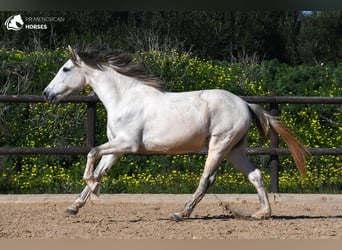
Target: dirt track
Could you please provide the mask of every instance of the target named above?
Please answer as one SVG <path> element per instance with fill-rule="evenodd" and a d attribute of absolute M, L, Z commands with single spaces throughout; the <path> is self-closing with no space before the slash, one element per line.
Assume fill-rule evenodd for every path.
<path fill-rule="evenodd" d="M 79 238 L 100 239 L 239 239 L 342 239 L 342 196 L 336 195 L 315 195 L 284 195 L 272 197 L 272 219 L 260 221 L 250 220 L 249 216 L 257 210 L 256 195 L 230 195 L 221 196 L 209 195 L 195 210 L 190 219 L 180 222 L 176 222 L 169 220 L 170 215 L 182 208 L 184 201 L 191 195 L 149 195 L 101 196 L 102 198 L 90 201 L 77 215 L 70 217 L 64 217 L 63 212 L 75 196 L 0 196 L 0 239 L 25 239 L 29 238 L 42 239 L 58 239 L 62 238 L 75 239 Z M 243 216 L 237 217 L 236 213 Z"/>

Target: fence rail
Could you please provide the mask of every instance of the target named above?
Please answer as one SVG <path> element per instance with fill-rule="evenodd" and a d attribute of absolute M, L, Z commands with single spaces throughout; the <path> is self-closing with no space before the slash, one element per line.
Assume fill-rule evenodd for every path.
<path fill-rule="evenodd" d="M 274 95 L 272 96 L 241 96 L 245 101 L 253 103 L 269 103 L 282 104 L 286 103 L 293 104 L 342 104 L 342 97 L 322 97 L 316 96 L 318 97 L 290 96 L 278 96 Z M 46 102 L 42 96 L 30 95 L 0 95 L 0 102 L 9 103 L 22 103 L 29 102 L 33 103 Z M 68 96 L 62 99 L 59 103 L 96 103 L 100 101 L 97 96 L 93 95 L 87 96 Z"/>
<path fill-rule="evenodd" d="M 87 103 L 87 147 L 69 147 L 47 148 L 23 148 L 11 147 L 13 148 L 0 147 L 0 155 L 85 155 L 89 152 L 90 148 L 95 146 L 96 109 L 96 104 L 100 101 L 94 94 L 89 96 L 69 96 L 62 100 L 61 103 Z M 342 104 L 342 97 L 293 97 L 270 95 L 272 96 L 242 96 L 243 99 L 251 103 L 264 103 L 270 105 L 270 112 L 273 116 L 278 114 L 278 104 Z M 275 193 L 279 192 L 278 173 L 278 155 L 289 155 L 290 153 L 289 149 L 285 148 L 278 148 L 278 135 L 271 129 L 270 138 L 270 147 L 266 148 L 248 148 L 246 152 L 250 155 L 270 155 L 270 177 L 271 175 L 270 191 Z M 39 103 L 44 102 L 44 98 L 40 96 L 26 95 L 2 95 L 0 98 L 0 103 Z M 308 151 L 313 155 L 342 155 L 342 148 L 312 148 Z M 199 152 L 193 152 L 189 154 L 207 154 L 206 150 Z"/>
<path fill-rule="evenodd" d="M 39 147 L 37 148 L 26 148 L 14 147 L 8 148 L 4 147 L 0 147 L 0 155 L 86 155 L 90 151 L 91 147 L 63 147 L 43 148 Z M 247 148 L 247 155 L 290 155 L 290 150 L 287 148 Z M 342 148 L 310 148 L 309 151 L 311 155 L 342 155 Z M 203 155 L 207 154 L 207 150 L 203 150 L 198 152 L 190 152 L 185 154 L 190 155 L 198 154 Z M 144 153 L 138 153 L 141 155 Z M 159 155 L 163 155 L 161 152 Z"/>

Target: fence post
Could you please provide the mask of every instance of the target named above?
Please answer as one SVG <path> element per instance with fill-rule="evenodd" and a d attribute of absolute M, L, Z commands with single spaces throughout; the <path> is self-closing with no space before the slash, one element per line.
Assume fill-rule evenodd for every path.
<path fill-rule="evenodd" d="M 270 155 L 270 192 L 274 193 L 278 193 L 279 191 L 279 184 L 278 159 L 278 155 L 275 153 Z M 272 150 L 278 147 L 278 135 L 271 127 L 270 132 L 270 147 Z M 278 104 L 276 101 L 270 103 L 270 114 L 274 116 L 278 116 Z M 270 96 L 276 96 L 276 92 L 272 92 Z"/>
<path fill-rule="evenodd" d="M 94 102 L 87 102 L 87 147 L 91 147 L 91 148 L 95 146 L 95 139 L 96 121 L 96 103 Z"/>

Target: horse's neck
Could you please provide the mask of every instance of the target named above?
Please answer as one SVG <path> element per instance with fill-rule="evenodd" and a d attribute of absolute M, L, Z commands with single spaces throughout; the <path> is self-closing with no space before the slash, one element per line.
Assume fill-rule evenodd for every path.
<path fill-rule="evenodd" d="M 135 80 L 114 72 L 107 71 L 103 71 L 102 74 L 98 74 L 101 76 L 97 76 L 96 79 L 92 80 L 90 85 L 103 104 L 107 110 L 111 109 L 116 106 L 118 106 L 118 104 L 124 97 L 126 93 L 130 92 L 133 88 L 138 87 L 139 83 Z"/>

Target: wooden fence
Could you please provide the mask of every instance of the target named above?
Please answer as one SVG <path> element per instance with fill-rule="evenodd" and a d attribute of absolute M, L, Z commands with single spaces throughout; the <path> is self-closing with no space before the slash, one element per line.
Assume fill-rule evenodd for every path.
<path fill-rule="evenodd" d="M 100 100 L 95 96 L 69 96 L 62 100 L 61 103 L 87 103 L 87 147 L 73 147 L 45 148 L 8 148 L 0 147 L 0 155 L 85 155 L 89 152 L 90 148 L 95 146 L 96 111 L 96 105 Z M 242 96 L 243 99 L 251 103 L 263 103 L 269 104 L 270 110 L 269 110 L 272 115 L 278 115 L 278 104 L 342 104 L 342 97 L 289 97 L 272 95 L 270 96 Z M 278 175 L 278 155 L 289 155 L 290 153 L 289 148 L 278 148 L 278 136 L 276 132 L 271 129 L 270 136 L 270 146 L 267 148 L 248 148 L 246 152 L 250 155 L 270 155 L 270 191 L 275 193 L 279 192 Z M 40 96 L 22 95 L 24 96 L 8 95 L 0 96 L 0 102 L 5 103 L 37 103 L 44 102 L 44 98 Z M 312 148 L 308 150 L 313 155 L 342 155 L 342 148 Z M 207 154 L 206 150 L 199 152 L 194 152 L 190 154 Z"/>

